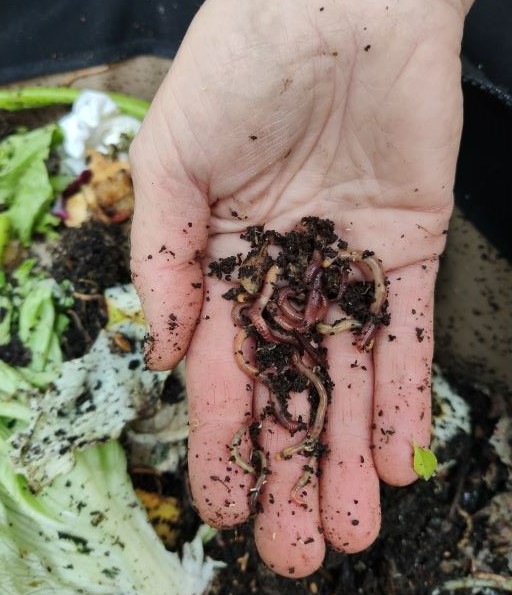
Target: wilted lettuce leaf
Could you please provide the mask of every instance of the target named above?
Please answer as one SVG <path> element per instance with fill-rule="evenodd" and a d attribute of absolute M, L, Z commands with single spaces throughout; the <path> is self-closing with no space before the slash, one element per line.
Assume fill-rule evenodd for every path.
<path fill-rule="evenodd" d="M 204 557 L 200 535 L 185 549 L 183 561 L 176 553 L 167 552 L 148 521 L 146 513 L 137 499 L 126 470 L 126 461 L 122 447 L 114 441 L 77 453 L 75 466 L 70 472 L 57 478 L 38 495 L 31 493 L 24 478 L 14 472 L 7 456 L 9 430 L 2 421 L 7 416 L 24 417 L 23 406 L 18 405 L 20 411 L 13 411 L 14 403 L 0 403 L 0 561 L 0 592 L 12 595 L 33 595 L 45 593 L 56 595 L 96 594 L 111 595 L 121 593 L 125 595 L 200 595 L 205 592 L 216 568 L 223 565 Z"/>
<path fill-rule="evenodd" d="M 54 191 L 49 179 L 46 163 L 52 146 L 59 139 L 60 134 L 56 123 L 27 132 L 22 132 L 11 135 L 0 142 L 0 205 L 7 207 L 6 213 L 10 221 L 12 233 L 26 246 L 30 244 L 33 231 L 37 228 L 41 231 L 41 226 L 53 199 Z M 52 221 L 45 219 L 46 225 Z"/>
<path fill-rule="evenodd" d="M 35 270 L 35 260 L 27 259 L 21 263 L 10 276 L 6 276 L 0 288 L 0 306 L 2 315 L 0 319 L 0 346 L 8 343 L 16 335 L 30 354 L 30 360 L 28 367 L 35 372 L 47 371 L 49 366 L 59 365 L 62 361 L 60 338 L 67 325 L 68 321 L 65 311 L 73 302 L 69 294 L 69 284 L 64 282 L 60 284 L 43 272 Z"/>

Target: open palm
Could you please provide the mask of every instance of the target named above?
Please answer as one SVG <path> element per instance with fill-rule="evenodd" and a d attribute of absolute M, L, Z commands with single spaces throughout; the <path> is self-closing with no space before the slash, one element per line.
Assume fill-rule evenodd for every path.
<path fill-rule="evenodd" d="M 267 418 L 260 439 L 273 467 L 261 497 L 263 511 L 255 518 L 255 536 L 261 556 L 276 572 L 295 577 L 309 574 L 322 563 L 326 542 L 348 553 L 366 548 L 375 538 L 380 527 L 379 479 L 401 486 L 417 478 L 412 466 L 412 443 L 428 446 L 430 425 L 430 369 L 432 354 L 432 314 L 434 283 L 452 204 L 452 189 L 461 125 L 460 69 L 458 56 L 464 13 L 456 0 L 367 2 L 356 0 L 289 0 L 243 4 L 236 0 L 209 0 L 198 13 L 131 149 L 136 198 L 132 235 L 133 274 L 151 329 L 147 362 L 157 370 L 172 367 L 187 353 L 187 387 L 190 404 L 189 468 L 192 491 L 200 515 L 211 525 L 228 528 L 249 518 L 247 495 L 253 480 L 231 461 L 227 446 L 247 417 L 260 411 L 267 401 L 266 387 L 252 384 L 234 362 L 231 304 L 220 296 L 227 290 L 226 282 L 203 275 L 212 260 L 248 251 L 239 234 L 249 225 L 265 224 L 266 228 L 288 231 L 305 215 L 332 219 L 340 236 L 354 249 L 376 251 L 389 277 L 390 326 L 380 331 L 374 353 L 359 353 L 344 334 L 328 338 L 330 374 L 336 386 L 322 440 L 330 449 L 321 462 L 321 475 L 307 486 L 307 509 L 290 502 L 290 492 L 306 460 L 300 457 L 278 463 L 273 456 L 296 438 Z M 307 413 L 306 400 L 294 399 L 294 413 Z"/>

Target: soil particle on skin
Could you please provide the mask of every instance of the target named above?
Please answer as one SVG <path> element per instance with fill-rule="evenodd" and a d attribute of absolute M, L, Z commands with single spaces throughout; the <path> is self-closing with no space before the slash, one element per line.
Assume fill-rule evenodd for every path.
<path fill-rule="evenodd" d="M 237 264 L 237 256 L 231 256 L 226 258 L 221 258 L 217 261 L 213 262 L 208 265 L 210 270 L 209 276 L 216 276 L 219 280 L 224 276 L 229 276 L 234 270 Z"/>
<path fill-rule="evenodd" d="M 178 327 L 177 316 L 173 313 L 172 313 L 168 316 L 168 320 L 167 327 L 170 332 L 173 332 Z"/>
<path fill-rule="evenodd" d="M 343 295 L 341 301 L 341 305 L 343 309 L 348 315 L 353 317 L 363 323 L 368 321 L 372 315 L 368 310 L 374 299 L 373 283 L 364 282 L 354 282 L 349 285 Z M 389 324 L 389 315 L 386 307 L 382 317 L 382 324 Z"/>

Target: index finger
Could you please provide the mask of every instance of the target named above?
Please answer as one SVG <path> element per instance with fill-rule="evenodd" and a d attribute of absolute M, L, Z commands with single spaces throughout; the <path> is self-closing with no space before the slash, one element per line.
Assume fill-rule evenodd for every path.
<path fill-rule="evenodd" d="M 203 296 L 202 275 L 200 260 L 206 244 L 209 209 L 205 196 L 184 169 L 171 136 L 166 133 L 161 110 L 151 109 L 131 147 L 130 156 L 135 196 L 135 208 L 131 233 L 131 265 L 133 281 L 141 299 L 149 330 L 146 346 L 146 360 L 150 368 L 163 370 L 171 368 L 182 358 L 187 348 L 198 318 Z"/>
<path fill-rule="evenodd" d="M 221 297 L 227 288 L 221 280 L 206 277 L 206 295 L 200 322 L 194 335 L 187 358 L 186 380 L 189 405 L 190 433 L 188 444 L 190 483 L 195 504 L 201 516 L 208 524 L 218 527 L 228 527 L 244 522 L 249 515 L 248 493 L 254 482 L 254 476 L 241 468 L 233 461 L 229 447 L 236 433 L 253 420 L 253 383 L 236 364 L 233 353 L 233 346 L 236 329 L 231 317 L 232 304 Z M 249 459 L 251 446 L 247 440 L 240 448 L 241 456 Z"/>

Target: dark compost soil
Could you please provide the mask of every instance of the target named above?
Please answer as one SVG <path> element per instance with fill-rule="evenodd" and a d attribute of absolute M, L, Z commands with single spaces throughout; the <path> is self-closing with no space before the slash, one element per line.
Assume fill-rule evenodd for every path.
<path fill-rule="evenodd" d="M 74 304 L 69 312 L 70 324 L 63 337 L 62 348 L 67 359 L 80 357 L 88 350 L 107 321 L 106 307 L 102 295 L 104 290 L 114 285 L 128 283 L 130 278 L 126 235 L 120 226 L 92 220 L 77 228 L 67 228 L 63 230 L 53 256 L 52 275 L 57 281 L 70 280 L 74 289 Z"/>

